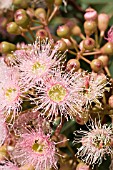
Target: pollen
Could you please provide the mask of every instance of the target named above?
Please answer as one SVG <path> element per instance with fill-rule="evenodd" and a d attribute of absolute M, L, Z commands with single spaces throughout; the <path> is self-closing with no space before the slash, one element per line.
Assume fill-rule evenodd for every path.
<path fill-rule="evenodd" d="M 38 140 L 35 140 L 35 142 L 32 147 L 33 151 L 40 153 L 42 153 L 44 149 L 44 145 L 39 143 Z"/>
<path fill-rule="evenodd" d="M 37 74 L 35 73 L 39 74 L 40 72 L 41 70 L 41 72 L 45 71 L 45 66 L 41 64 L 38 62 L 36 62 L 32 67 L 32 68 L 33 73 Z"/>
<path fill-rule="evenodd" d="M 16 93 L 18 93 L 16 88 L 8 88 L 5 93 L 5 96 L 8 101 L 16 100 L 14 99 L 16 98 L 18 94 Z"/>
<path fill-rule="evenodd" d="M 62 102 L 64 99 L 67 93 L 66 89 L 61 85 L 59 84 L 55 84 L 57 85 L 54 85 L 50 88 L 48 92 L 48 96 L 49 96 L 51 100 L 57 103 Z"/>

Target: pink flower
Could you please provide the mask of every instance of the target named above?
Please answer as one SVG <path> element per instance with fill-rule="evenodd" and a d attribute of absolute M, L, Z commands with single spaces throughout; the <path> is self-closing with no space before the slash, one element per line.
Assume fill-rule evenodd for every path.
<path fill-rule="evenodd" d="M 78 149 L 77 156 L 79 157 L 86 163 L 93 166 L 96 164 L 100 164 L 99 165 L 102 163 L 103 157 L 105 160 L 106 154 L 109 155 L 112 153 L 111 141 L 112 137 L 112 129 L 111 125 L 109 126 L 105 124 L 103 125 L 102 126 L 99 120 L 98 124 L 95 120 L 95 123 L 92 119 L 90 126 L 88 126 L 88 131 L 83 130 L 77 131 L 74 132 L 75 136 L 74 143 L 82 143 L 82 146 L 79 148 Z"/>
<path fill-rule="evenodd" d="M 57 159 L 56 154 L 55 143 L 50 140 L 50 136 L 43 133 L 42 129 L 39 128 L 39 130 L 35 132 L 22 134 L 22 135 L 19 141 L 18 141 L 12 154 L 14 158 L 20 165 L 31 164 L 35 167 L 35 170 L 44 170 L 52 168 L 52 167 L 57 168 Z"/>
<path fill-rule="evenodd" d="M 106 38 L 105 39 L 112 43 L 113 43 L 113 27 L 112 25 L 108 32 L 108 37 Z"/>
<path fill-rule="evenodd" d="M 64 55 L 61 56 L 58 52 L 59 45 L 57 45 L 52 49 L 53 40 L 49 41 L 48 39 L 44 40 L 43 41 L 39 39 L 32 45 L 28 45 L 28 49 L 18 50 L 15 54 L 19 63 L 18 66 L 19 69 L 21 73 L 21 77 L 25 83 L 31 85 L 29 84 L 34 84 L 38 81 L 44 78 L 48 73 L 52 72 L 52 69 L 60 64 L 60 59 L 61 61 L 64 56 Z"/>
<path fill-rule="evenodd" d="M 21 108 L 21 103 L 23 102 L 22 97 L 26 96 L 24 94 L 27 90 L 25 86 L 23 86 L 23 85 L 19 78 L 19 73 L 17 69 L 13 68 L 9 68 L 2 71 L 4 76 L 3 78 L 0 78 L 0 100 L 1 98 L 0 103 L 0 111 L 1 111 L 5 112 L 9 114 L 10 114 L 12 110 L 13 111 L 13 115 L 15 118 L 15 114 L 18 113 Z"/>
<path fill-rule="evenodd" d="M 82 87 L 81 75 L 77 73 L 78 74 L 65 73 L 61 73 L 60 69 L 56 71 L 54 71 L 54 75 L 48 75 L 43 82 L 41 82 L 34 88 L 36 88 L 36 92 L 34 102 L 38 105 L 38 109 L 42 109 L 43 108 L 42 114 L 44 114 L 48 115 L 49 118 L 53 118 L 59 115 L 60 114 L 62 118 L 62 114 L 63 115 L 68 119 L 68 114 L 71 118 L 74 116 L 75 116 L 77 112 L 79 115 L 79 111 L 81 108 L 81 100 L 80 95 L 77 94 L 82 90 L 81 85 Z"/>

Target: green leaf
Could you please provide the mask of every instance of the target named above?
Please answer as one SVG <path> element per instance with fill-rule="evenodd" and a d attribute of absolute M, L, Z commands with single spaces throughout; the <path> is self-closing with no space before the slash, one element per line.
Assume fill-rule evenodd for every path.
<path fill-rule="evenodd" d="M 108 4 L 107 4 L 99 11 L 102 12 L 109 14 L 113 14 L 113 2 Z"/>
<path fill-rule="evenodd" d="M 76 125 L 74 120 L 69 120 L 71 121 L 66 122 L 61 131 L 61 133 L 67 132 L 67 130 L 68 130 L 75 125 Z"/>
<path fill-rule="evenodd" d="M 109 24 L 109 26 L 112 26 L 113 24 L 113 15 L 110 19 Z"/>

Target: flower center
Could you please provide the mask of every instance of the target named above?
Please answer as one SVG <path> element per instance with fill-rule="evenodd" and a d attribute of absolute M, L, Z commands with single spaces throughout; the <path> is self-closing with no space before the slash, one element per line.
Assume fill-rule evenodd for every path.
<path fill-rule="evenodd" d="M 48 92 L 48 96 L 49 96 L 52 101 L 53 99 L 53 101 L 58 103 L 59 102 L 63 101 L 67 93 L 65 88 L 61 85 L 59 84 L 55 84 L 57 85 L 53 85 Z"/>
<path fill-rule="evenodd" d="M 8 101 L 15 100 L 15 99 L 17 96 L 17 89 L 15 88 L 8 88 L 5 93 L 5 96 Z"/>
<path fill-rule="evenodd" d="M 44 148 L 44 145 L 39 143 L 38 144 L 38 140 L 35 140 L 35 142 L 32 147 L 32 149 L 36 152 L 42 153 Z"/>
<path fill-rule="evenodd" d="M 45 71 L 45 65 L 43 65 L 38 62 L 34 63 L 34 65 L 32 67 L 33 74 L 34 73 L 42 74 L 40 73 L 44 71 Z"/>
<path fill-rule="evenodd" d="M 108 134 L 98 134 L 93 138 L 92 143 L 96 148 L 100 148 L 98 149 L 104 148 L 110 145 L 111 141 L 110 137 L 108 136 L 106 135 Z"/>

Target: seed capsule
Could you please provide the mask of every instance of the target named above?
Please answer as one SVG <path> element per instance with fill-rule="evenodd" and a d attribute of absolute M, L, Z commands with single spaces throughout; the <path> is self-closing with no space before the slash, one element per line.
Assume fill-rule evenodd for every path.
<path fill-rule="evenodd" d="M 46 16 L 47 18 L 45 9 L 41 8 L 37 8 L 35 11 L 35 17 L 41 21 L 39 22 L 45 23 L 46 21 Z"/>
<path fill-rule="evenodd" d="M 89 36 L 93 34 L 96 30 L 97 26 L 97 23 L 94 21 L 85 21 L 84 26 L 84 30 L 86 35 Z"/>
<path fill-rule="evenodd" d="M 60 37 L 64 37 L 64 38 L 69 36 L 70 31 L 68 26 L 66 25 L 61 25 L 63 26 L 59 26 L 57 30 L 57 35 Z"/>
<path fill-rule="evenodd" d="M 103 66 L 107 66 L 109 61 L 109 57 L 106 55 L 101 55 L 97 58 L 102 61 L 103 65 Z"/>
<path fill-rule="evenodd" d="M 21 31 L 18 25 L 14 22 L 11 22 L 7 24 L 7 28 L 6 28 L 8 33 L 14 34 L 17 35 L 21 34 Z"/>
<path fill-rule="evenodd" d="M 21 9 L 19 9 L 19 11 L 18 9 L 14 15 L 14 17 L 16 24 L 24 28 L 26 28 L 29 24 L 29 18 L 25 10 Z"/>
<path fill-rule="evenodd" d="M 109 42 L 107 42 L 100 50 L 102 54 L 111 55 L 113 54 L 113 43 Z"/>
<path fill-rule="evenodd" d="M 67 47 L 67 43 L 66 45 L 65 41 L 61 40 L 59 40 L 55 43 L 58 44 L 59 44 L 59 51 L 63 51 L 62 52 L 66 51 Z"/>
<path fill-rule="evenodd" d="M 92 60 L 92 61 L 90 65 L 92 69 L 94 72 L 98 72 L 103 68 L 103 64 L 101 60 L 97 59 L 96 59 Z"/>
<path fill-rule="evenodd" d="M 36 36 L 41 38 L 42 39 L 46 38 L 48 35 L 46 31 L 47 30 L 41 29 L 36 32 Z"/>
<path fill-rule="evenodd" d="M 74 71 L 78 71 L 80 67 L 80 62 L 76 59 L 70 59 L 67 63 L 67 68 L 66 66 L 67 71 L 73 70 Z"/>
<path fill-rule="evenodd" d="M 0 52 L 3 53 L 10 53 L 10 52 L 15 50 L 16 48 L 16 46 L 14 44 L 4 41 L 2 43 L 1 41 L 0 48 Z"/>
<path fill-rule="evenodd" d="M 98 16 L 98 27 L 100 31 L 105 31 L 107 28 L 109 23 L 109 19 L 110 19 L 108 15 L 104 13 L 100 14 Z"/>
<path fill-rule="evenodd" d="M 81 30 L 79 26 L 78 27 L 77 25 L 73 27 L 71 31 L 72 34 L 75 35 L 79 36 L 81 34 Z"/>
<path fill-rule="evenodd" d="M 89 38 L 87 38 L 84 40 L 83 41 L 83 45 L 84 49 L 89 50 L 90 50 L 94 49 L 95 45 L 95 40 L 91 38 L 87 37 Z"/>

